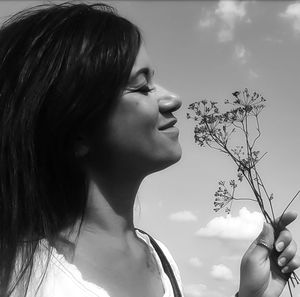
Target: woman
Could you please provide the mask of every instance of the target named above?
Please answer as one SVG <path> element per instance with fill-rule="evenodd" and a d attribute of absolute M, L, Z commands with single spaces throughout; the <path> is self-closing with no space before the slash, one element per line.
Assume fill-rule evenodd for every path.
<path fill-rule="evenodd" d="M 65 4 L 32 9 L 18 14 L 5 23 L 0 33 L 0 163 L 0 206 L 0 282 L 1 296 L 30 296 L 53 297 L 63 296 L 138 297 L 161 297 L 182 296 L 182 287 L 177 266 L 165 246 L 134 227 L 133 208 L 136 193 L 144 177 L 151 173 L 165 168 L 177 162 L 181 156 L 176 119 L 172 114 L 182 105 L 178 97 L 154 83 L 153 70 L 137 27 L 117 14 L 109 5 Z M 286 261 L 281 267 L 272 260 L 274 240 L 272 227 L 266 224 L 262 232 L 246 253 L 242 262 L 239 296 L 273 297 L 279 295 L 284 287 L 289 274 L 299 266 L 299 259 L 296 255 L 296 246 L 289 231 L 285 227 L 296 218 L 295 214 L 288 212 L 281 221 L 281 232 L 275 243 L 279 255 L 275 259 Z"/>

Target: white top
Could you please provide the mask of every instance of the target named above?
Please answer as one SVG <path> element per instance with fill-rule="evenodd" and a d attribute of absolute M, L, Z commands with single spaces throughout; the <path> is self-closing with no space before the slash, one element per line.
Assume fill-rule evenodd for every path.
<path fill-rule="evenodd" d="M 28 292 L 26 296 L 29 297 L 64 297 L 68 296 L 73 297 L 111 297 L 105 289 L 83 279 L 81 274 L 77 267 L 66 260 L 63 255 L 58 254 L 57 250 L 53 249 L 45 276 L 36 295 L 35 294 L 38 282 L 32 279 L 30 283 Z M 164 295 L 161 297 L 174 297 L 172 286 L 168 277 L 165 273 L 159 257 L 152 245 L 148 236 L 137 231 L 137 236 L 146 242 L 149 247 L 150 251 L 157 263 L 164 289 Z M 182 292 L 182 284 L 178 268 L 173 258 L 168 250 L 161 242 L 157 241 L 158 244 L 164 253 L 172 268 L 180 289 Z M 40 257 L 37 261 L 33 267 L 44 267 L 47 259 Z M 38 281 L 41 275 L 35 268 L 35 273 Z M 14 297 L 18 297 L 18 293 L 16 292 L 17 295 L 13 294 Z"/>

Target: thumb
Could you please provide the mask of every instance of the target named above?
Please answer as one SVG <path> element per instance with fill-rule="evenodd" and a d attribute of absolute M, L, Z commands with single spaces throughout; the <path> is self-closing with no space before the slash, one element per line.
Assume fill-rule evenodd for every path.
<path fill-rule="evenodd" d="M 251 248 L 252 252 L 251 251 L 252 256 L 256 258 L 259 261 L 264 261 L 268 258 L 270 253 L 273 249 L 274 243 L 274 232 L 273 227 L 269 224 L 265 222 L 264 222 L 262 231 L 261 232 L 253 243 Z"/>

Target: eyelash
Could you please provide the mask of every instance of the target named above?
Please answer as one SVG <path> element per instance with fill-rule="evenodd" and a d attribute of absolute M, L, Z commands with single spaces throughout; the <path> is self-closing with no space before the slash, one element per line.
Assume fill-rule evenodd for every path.
<path fill-rule="evenodd" d="M 135 91 L 138 92 L 139 92 L 145 95 L 149 95 L 147 94 L 151 92 L 155 89 L 154 87 L 150 88 L 146 85 L 143 86 Z"/>

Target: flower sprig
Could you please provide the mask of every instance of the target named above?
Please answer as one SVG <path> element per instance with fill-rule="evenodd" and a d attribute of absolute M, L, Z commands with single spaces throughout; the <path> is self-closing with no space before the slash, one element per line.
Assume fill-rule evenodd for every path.
<path fill-rule="evenodd" d="M 241 200 L 256 201 L 256 200 L 249 198 L 240 198 L 242 197 L 237 198 L 235 195 L 235 190 L 238 186 L 235 180 L 230 180 L 229 183 L 229 187 L 227 186 L 225 181 L 219 181 L 219 186 L 217 190 L 214 195 L 215 198 L 214 203 L 214 211 L 218 211 L 221 209 L 225 208 L 225 212 L 228 214 L 230 213 L 231 209 L 232 202 L 235 200 Z"/>
<path fill-rule="evenodd" d="M 260 151 L 255 148 L 257 141 L 261 136 L 261 132 L 259 120 L 259 116 L 261 112 L 265 107 L 265 98 L 256 92 L 250 93 L 247 88 L 242 91 L 237 91 L 232 94 L 233 98 L 225 100 L 225 104 L 229 106 L 229 110 L 222 113 L 218 107 L 218 102 L 203 100 L 190 104 L 188 109 L 194 113 L 188 113 L 187 117 L 196 121 L 196 125 L 194 129 L 194 141 L 201 146 L 207 146 L 226 154 L 233 160 L 237 167 L 237 177 L 240 182 L 244 179 L 246 179 L 252 190 L 256 199 L 251 200 L 257 201 L 264 216 L 267 222 L 271 223 L 275 221 L 275 216 L 271 201 L 271 196 L 269 195 L 257 170 L 257 165 L 264 156 Z M 239 198 L 234 197 L 234 191 L 230 199 L 225 191 L 222 195 L 215 195 L 217 204 L 216 211 L 220 210 L 234 200 L 242 200 Z M 271 216 L 266 210 L 264 199 L 266 197 L 271 209 Z M 238 184 L 231 182 L 233 191 Z M 235 145 L 237 138 L 243 142 Z M 223 203 L 220 202 L 222 197 Z"/>
<path fill-rule="evenodd" d="M 223 112 L 221 112 L 216 101 L 203 100 L 190 104 L 188 108 L 187 118 L 195 121 L 194 134 L 195 143 L 202 147 L 207 146 L 223 153 L 230 157 L 236 166 L 237 172 L 237 180 L 231 179 L 227 185 L 225 181 L 219 181 L 218 189 L 214 195 L 214 210 L 218 211 L 224 208 L 226 213 L 230 213 L 231 207 L 234 200 L 249 200 L 257 202 L 265 220 L 273 226 L 275 234 L 277 237 L 282 216 L 290 205 L 296 198 L 300 191 L 295 195 L 283 212 L 278 222 L 276 224 L 274 209 L 272 203 L 274 195 L 268 192 L 258 171 L 258 164 L 266 154 L 256 148 L 257 143 L 261 136 L 260 117 L 261 113 L 265 107 L 266 100 L 263 96 L 256 92 L 251 92 L 246 88 L 243 90 L 232 93 L 232 98 L 226 99 L 224 103 L 228 108 Z M 255 198 L 245 198 L 236 196 L 236 190 L 238 182 L 246 181 L 250 187 Z M 291 295 L 290 281 L 292 285 L 299 284 L 300 280 L 296 274 L 292 273 L 288 283 Z"/>

